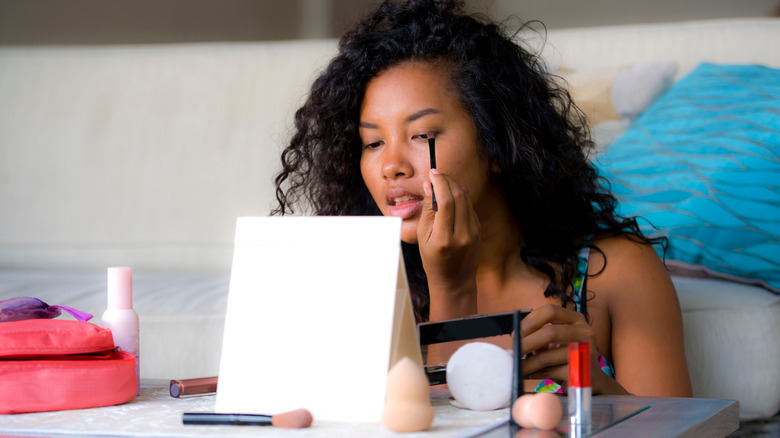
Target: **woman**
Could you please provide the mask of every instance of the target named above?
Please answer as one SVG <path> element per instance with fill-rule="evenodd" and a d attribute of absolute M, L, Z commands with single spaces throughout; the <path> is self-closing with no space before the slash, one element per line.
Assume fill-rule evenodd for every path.
<path fill-rule="evenodd" d="M 502 27 L 464 14 L 456 1 L 413 0 L 405 2 L 387 1 L 340 40 L 339 53 L 315 81 L 306 103 L 295 115 L 295 134 L 282 156 L 283 169 L 277 178 L 278 215 L 292 212 L 297 201 L 306 201 L 316 215 L 388 215 L 401 217 L 404 257 L 419 318 L 432 321 L 525 308 L 534 309 L 522 322 L 524 370 L 527 379 L 545 379 L 556 390 L 568 379 L 567 342 L 589 339 L 597 349 L 592 384 L 594 393 L 670 396 L 692 395 L 684 354 L 681 313 L 674 288 L 651 244 L 662 243 L 643 236 L 634 220 L 615 215 L 615 199 L 586 157 L 591 149 L 583 116 L 537 58 L 504 35 Z M 437 169 L 429 168 L 428 137 L 435 138 Z"/>

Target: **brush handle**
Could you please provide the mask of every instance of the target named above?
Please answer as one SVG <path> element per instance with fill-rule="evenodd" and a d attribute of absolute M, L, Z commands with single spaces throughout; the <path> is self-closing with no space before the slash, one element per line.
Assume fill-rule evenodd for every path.
<path fill-rule="evenodd" d="M 430 169 L 436 169 L 435 143 L 435 138 L 431 132 L 427 136 L 428 140 L 430 160 Z M 435 193 L 432 188 L 432 207 L 434 211 L 438 211 L 438 207 L 435 195 Z"/>
<path fill-rule="evenodd" d="M 431 169 L 436 169 L 436 165 L 435 144 L 435 137 L 428 137 L 428 141 L 430 158 L 430 165 Z"/>
<path fill-rule="evenodd" d="M 261 426 L 272 425 L 272 416 L 268 415 L 250 414 L 207 413 L 190 413 L 184 412 L 182 420 L 184 425 L 250 425 Z"/>

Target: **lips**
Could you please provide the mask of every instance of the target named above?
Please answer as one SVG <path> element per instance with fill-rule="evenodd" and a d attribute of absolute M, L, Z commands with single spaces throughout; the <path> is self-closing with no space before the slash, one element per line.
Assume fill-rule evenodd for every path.
<path fill-rule="evenodd" d="M 389 212 L 391 216 L 398 217 L 406 219 L 414 215 L 423 203 L 423 198 L 417 195 L 408 192 L 400 188 L 392 188 L 387 191 L 386 198 L 387 204 L 389 207 Z"/>

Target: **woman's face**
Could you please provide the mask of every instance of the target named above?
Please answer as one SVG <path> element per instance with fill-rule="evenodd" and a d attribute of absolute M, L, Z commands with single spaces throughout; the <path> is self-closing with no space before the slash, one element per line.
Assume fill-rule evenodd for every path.
<path fill-rule="evenodd" d="M 405 62 L 382 72 L 368 83 L 361 108 L 359 131 L 363 147 L 360 166 L 363 179 L 377 205 L 385 216 L 395 216 L 403 218 L 402 241 L 417 244 L 417 226 L 424 198 L 423 182 L 429 181 L 430 159 L 426 133 L 432 130 L 435 134 L 437 169 L 442 173 L 450 175 L 459 185 L 467 188 L 479 214 L 479 201 L 488 185 L 488 172 L 486 163 L 479 150 L 475 124 L 452 90 L 448 89 L 448 75 L 442 68 L 419 62 Z"/>

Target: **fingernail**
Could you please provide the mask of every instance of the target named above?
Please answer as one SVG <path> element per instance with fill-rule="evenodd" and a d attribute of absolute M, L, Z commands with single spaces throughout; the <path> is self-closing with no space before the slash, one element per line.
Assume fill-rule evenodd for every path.
<path fill-rule="evenodd" d="M 423 185 L 423 189 L 426 197 L 430 197 L 432 192 L 431 188 L 431 184 L 429 182 L 425 182 Z"/>
<path fill-rule="evenodd" d="M 439 174 L 441 173 L 437 170 L 439 169 L 431 169 L 431 173 L 438 174 Z"/>

